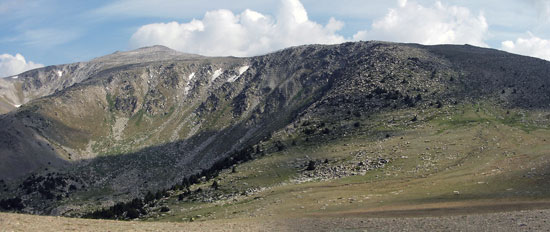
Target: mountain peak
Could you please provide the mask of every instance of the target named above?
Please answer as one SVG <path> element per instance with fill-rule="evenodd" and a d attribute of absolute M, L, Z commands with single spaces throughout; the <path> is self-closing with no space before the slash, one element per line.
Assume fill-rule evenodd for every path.
<path fill-rule="evenodd" d="M 175 50 L 170 48 L 163 45 L 152 45 L 154 46 L 143 47 L 133 50 L 136 51 L 163 51 L 178 52 Z"/>
<path fill-rule="evenodd" d="M 115 55 L 120 56 L 129 56 L 140 55 L 156 53 L 158 54 L 162 53 L 169 54 L 194 55 L 192 54 L 188 54 L 180 52 L 165 46 L 161 45 L 155 45 L 153 46 L 143 47 L 132 50 L 126 51 L 117 51 L 107 56 Z"/>
<path fill-rule="evenodd" d="M 93 62 L 116 63 L 136 63 L 143 62 L 160 61 L 164 60 L 184 58 L 185 59 L 202 57 L 200 55 L 192 54 L 185 53 L 177 51 L 162 45 L 154 45 L 154 46 L 138 48 L 138 49 L 127 51 L 118 51 L 108 55 L 91 60 Z"/>

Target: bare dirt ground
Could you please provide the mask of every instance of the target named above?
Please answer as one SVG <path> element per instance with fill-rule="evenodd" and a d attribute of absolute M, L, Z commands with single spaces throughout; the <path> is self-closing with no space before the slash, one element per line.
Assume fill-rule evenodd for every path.
<path fill-rule="evenodd" d="M 484 212 L 487 206 L 479 207 L 467 207 L 454 206 L 445 208 L 434 209 L 427 208 L 415 210 L 391 210 L 384 214 L 374 214 L 367 212 L 349 212 L 342 215 L 334 215 L 312 216 L 304 218 L 270 219 L 266 220 L 258 219 L 247 219 L 225 220 L 186 223 L 121 221 L 93 220 L 57 217 L 25 215 L 6 213 L 0 213 L 0 231 L 550 231 L 550 209 L 537 209 L 491 213 L 475 213 L 480 209 L 484 209 L 478 212 Z M 416 211 L 420 215 L 425 215 L 428 211 L 430 216 L 413 217 Z M 467 215 L 457 215 L 464 212 L 472 213 Z M 387 217 L 401 215 L 406 217 Z M 438 214 L 447 216 L 434 216 Z M 516 205 L 512 207 L 524 207 Z M 372 216 L 382 216 L 377 218 Z"/>
<path fill-rule="evenodd" d="M 312 214 L 312 216 L 323 217 L 355 217 L 378 218 L 418 217 L 456 216 L 478 214 L 486 214 L 502 212 L 534 210 L 538 209 L 543 210 L 550 209 L 550 201 L 521 201 L 501 200 L 493 200 L 454 202 L 428 203 L 426 204 L 404 205 L 386 206 L 368 209 L 359 209 L 332 213 Z"/>

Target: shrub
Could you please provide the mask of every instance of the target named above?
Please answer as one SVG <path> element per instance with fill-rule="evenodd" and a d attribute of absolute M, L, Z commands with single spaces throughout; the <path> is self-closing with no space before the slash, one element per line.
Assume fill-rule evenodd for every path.
<path fill-rule="evenodd" d="M 5 199 L 0 201 L 0 209 L 5 210 L 11 211 L 12 210 L 18 211 L 23 209 L 24 208 L 25 208 L 24 204 L 22 203 L 22 199 L 18 197 L 14 197 L 16 198 Z"/>
<path fill-rule="evenodd" d="M 155 199 L 158 200 L 163 198 L 164 197 L 163 190 L 159 190 L 155 195 Z"/>
<path fill-rule="evenodd" d="M 413 107 L 415 105 L 413 99 L 408 95 L 407 94 L 403 100 L 403 103 L 409 106 L 409 107 Z"/>
<path fill-rule="evenodd" d="M 138 218 L 140 215 L 139 211 L 136 209 L 132 208 L 127 211 L 127 218 L 132 219 Z"/>
<path fill-rule="evenodd" d="M 310 171 L 315 170 L 316 166 L 316 162 L 312 160 L 310 160 L 307 166 L 306 170 Z"/>
<path fill-rule="evenodd" d="M 277 149 L 277 151 L 281 151 L 285 149 L 286 147 L 281 141 L 277 141 L 275 144 L 275 146 Z"/>
<path fill-rule="evenodd" d="M 148 191 L 144 198 L 145 203 L 147 203 L 151 202 L 155 200 L 155 195 L 150 191 Z"/>
<path fill-rule="evenodd" d="M 305 130 L 304 128 L 304 133 L 307 135 L 311 135 L 315 133 L 315 129 L 311 128 L 306 128 Z"/>
<path fill-rule="evenodd" d="M 436 103 L 436 108 L 441 108 L 442 106 L 442 102 L 438 100 Z"/>
<path fill-rule="evenodd" d="M 147 213 L 143 208 L 144 205 L 142 200 L 140 198 L 136 198 L 131 201 L 126 203 L 120 202 L 106 209 L 101 209 L 87 214 L 83 216 L 84 218 L 103 219 L 131 219 L 138 218 L 140 214 L 145 214 Z"/>

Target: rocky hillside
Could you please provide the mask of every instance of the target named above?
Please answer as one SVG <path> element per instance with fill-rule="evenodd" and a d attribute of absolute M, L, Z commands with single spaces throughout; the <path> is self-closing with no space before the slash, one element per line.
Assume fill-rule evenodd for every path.
<path fill-rule="evenodd" d="M 87 79 L 92 78 L 100 72 L 109 68 L 139 63 L 144 63 L 154 61 L 169 60 L 196 59 L 201 57 L 196 55 L 180 53 L 163 46 L 153 46 L 139 49 L 127 52 L 116 52 L 110 55 L 94 59 L 88 62 L 82 62 L 71 64 L 50 66 L 32 70 L 10 77 L 0 79 L 0 114 L 4 114 L 15 109 L 32 100 L 42 97 L 47 96 Z"/>
<path fill-rule="evenodd" d="M 547 109 L 550 96 L 550 63 L 537 59 L 519 56 L 495 50 L 466 46 L 427 46 L 378 42 L 359 42 L 328 46 L 314 45 L 296 47 L 263 56 L 244 58 L 225 57 L 221 58 L 185 55 L 160 46 L 113 54 L 84 63 L 55 66 L 29 71 L 12 78 L 1 80 L 4 109 L 12 111 L 0 116 L 0 166 L 0 178 L 15 184 L 28 181 L 24 187 L 6 191 L 14 195 L 25 193 L 28 199 L 42 195 L 50 198 L 73 187 L 72 191 L 95 190 L 96 197 L 129 196 L 142 196 L 144 191 L 165 188 L 188 176 L 209 168 L 217 162 L 247 148 L 253 149 L 255 154 L 260 155 L 279 150 L 290 144 L 279 141 L 290 137 L 297 141 L 323 141 L 315 138 L 333 139 L 346 136 L 346 131 L 358 127 L 353 118 L 366 118 L 377 113 L 410 108 L 422 110 L 469 102 L 487 101 L 506 108 Z M 44 183 L 51 183 L 54 195 L 44 195 Z M 56 206 L 48 213 L 64 213 L 68 208 Z M 410 120 L 415 121 L 418 115 L 410 115 Z M 65 199 L 61 193 L 57 200 Z"/>

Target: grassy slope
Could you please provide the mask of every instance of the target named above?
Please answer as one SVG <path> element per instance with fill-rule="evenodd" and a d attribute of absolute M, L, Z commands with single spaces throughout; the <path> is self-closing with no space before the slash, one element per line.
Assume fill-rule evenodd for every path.
<path fill-rule="evenodd" d="M 223 192 L 240 192 L 251 188 L 262 189 L 259 193 L 211 203 L 189 202 L 178 202 L 176 197 L 162 199 L 172 210 L 168 213 L 152 217 L 146 220 L 179 221 L 195 218 L 201 220 L 256 217 L 260 218 L 326 216 L 353 214 L 379 215 L 384 212 L 431 208 L 446 208 L 469 207 L 472 212 L 494 211 L 549 206 L 535 203 L 549 201 L 548 162 L 550 145 L 546 141 L 550 136 L 547 129 L 540 126 L 545 124 L 542 112 L 527 112 L 520 110 L 505 110 L 484 105 L 469 104 L 426 110 L 422 113 L 402 110 L 362 119 L 362 127 L 337 140 L 316 138 L 320 141 L 308 142 L 298 141 L 297 146 L 291 146 L 283 151 L 270 154 L 257 160 L 237 166 L 238 173 L 226 171 L 217 178 Z M 298 184 L 294 180 L 304 168 L 296 167 L 296 163 L 306 163 L 308 159 L 320 160 L 328 158 L 333 165 L 352 160 L 356 161 L 355 154 L 360 154 L 371 159 L 382 157 L 393 161 L 382 169 L 370 171 L 365 174 L 326 181 L 313 181 Z M 421 114 L 418 122 L 411 122 L 412 114 Z M 389 138 L 378 137 L 376 132 L 392 134 Z M 208 184 L 193 187 L 209 188 Z"/>

